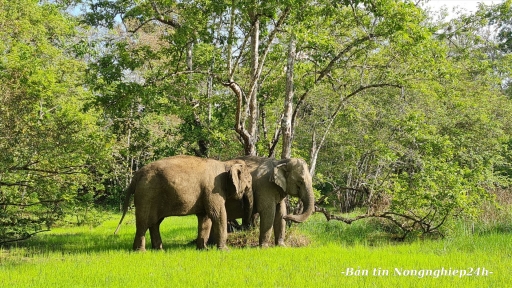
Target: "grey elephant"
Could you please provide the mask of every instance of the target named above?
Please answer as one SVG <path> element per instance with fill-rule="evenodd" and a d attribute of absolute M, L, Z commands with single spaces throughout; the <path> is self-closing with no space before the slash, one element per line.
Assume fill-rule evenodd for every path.
<path fill-rule="evenodd" d="M 159 227 L 165 217 L 171 216 L 198 215 L 198 237 L 196 242 L 198 250 L 205 248 L 212 224 L 215 231 L 216 244 L 219 249 L 225 249 L 227 236 L 227 215 L 225 205 L 227 199 L 244 200 L 248 204 L 244 208 L 250 214 L 253 208 L 252 179 L 244 161 L 240 160 L 232 160 L 224 162 L 191 156 L 174 156 L 153 162 L 145 166 L 136 172 L 129 186 L 126 191 L 122 217 L 114 234 L 116 234 L 124 218 L 131 200 L 131 195 L 134 194 L 134 198 L 136 222 L 136 232 L 133 246 L 133 250 L 145 250 L 145 235 L 149 228 L 152 248 L 157 249 L 162 249 L 162 242 Z"/>
<path fill-rule="evenodd" d="M 314 211 L 314 197 L 312 185 L 312 178 L 309 172 L 308 165 L 304 160 L 296 158 L 280 160 L 269 158 L 253 156 L 245 156 L 236 159 L 244 160 L 252 176 L 252 180 L 254 201 L 254 208 L 253 213 L 258 213 L 260 218 L 260 226 L 259 245 L 266 248 L 270 242 L 271 230 L 274 229 L 275 244 L 281 246 L 285 246 L 284 239 L 285 239 L 286 219 L 298 223 L 305 221 Z M 284 200 L 287 195 L 298 197 L 303 203 L 303 212 L 298 215 L 287 215 L 285 202 Z M 243 208 L 234 202 L 230 202 L 231 205 L 227 206 L 227 213 L 234 216 L 243 214 Z"/>
<path fill-rule="evenodd" d="M 253 212 L 253 194 L 251 194 L 243 197 L 243 199 L 237 199 L 233 198 L 227 199 L 225 205 L 227 214 L 228 226 L 228 232 L 241 231 L 248 230 L 254 228 L 256 225 L 255 221 L 256 221 L 255 217 L 252 212 Z M 213 226 L 210 230 L 210 234 L 207 241 L 207 244 L 213 244 L 217 242 L 217 238 L 215 236 L 215 229 Z M 238 222 L 237 219 L 242 219 L 241 226 Z M 194 240 L 195 242 L 200 241 L 204 241 L 199 239 Z"/>

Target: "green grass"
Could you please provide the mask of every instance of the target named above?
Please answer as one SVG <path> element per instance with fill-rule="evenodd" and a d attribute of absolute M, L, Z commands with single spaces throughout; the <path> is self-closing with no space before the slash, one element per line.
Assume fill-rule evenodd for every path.
<path fill-rule="evenodd" d="M 162 222 L 162 233 L 165 251 L 149 251 L 142 253 L 130 251 L 134 233 L 133 215 L 127 218 L 118 236 L 112 235 L 118 220 L 117 215 L 97 227 L 74 227 L 54 229 L 51 233 L 42 234 L 16 246 L 0 250 L 0 282 L 2 287 L 511 287 L 510 279 L 512 263 L 512 233 L 490 233 L 478 236 L 461 236 L 438 240 L 418 240 L 408 243 L 398 243 L 390 240 L 370 222 L 357 222 L 349 226 L 339 222 L 327 222 L 316 214 L 306 222 L 290 229 L 291 238 L 301 235 L 307 235 L 311 241 L 306 247 L 242 248 L 232 248 L 228 251 L 219 251 L 213 248 L 208 251 L 197 251 L 190 241 L 195 238 L 197 225 L 195 217 L 172 217 Z M 464 270 L 467 274 L 472 270 L 472 276 L 453 275 L 455 270 Z M 419 275 L 414 276 L 396 275 L 395 268 L 406 273 Z M 452 274 L 435 277 L 443 269 Z M 420 277 L 422 273 L 433 273 L 434 275 Z M 381 276 L 373 275 L 374 270 L 380 272 Z"/>

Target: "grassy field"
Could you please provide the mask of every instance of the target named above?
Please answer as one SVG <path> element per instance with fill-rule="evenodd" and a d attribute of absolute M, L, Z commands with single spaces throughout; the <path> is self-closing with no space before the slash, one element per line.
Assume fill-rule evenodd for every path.
<path fill-rule="evenodd" d="M 132 215 L 126 220 L 118 236 L 113 234 L 119 215 L 113 215 L 110 220 L 97 227 L 74 227 L 54 229 L 51 233 L 42 234 L 14 247 L 0 249 L 0 282 L 2 287 L 512 287 L 512 236 L 511 232 L 476 235 L 463 235 L 437 240 L 419 240 L 409 243 L 398 243 L 390 241 L 370 224 L 362 222 L 351 225 L 335 222 L 326 222 L 321 215 L 314 215 L 305 223 L 292 227 L 288 243 L 307 246 L 263 249 L 254 247 L 232 248 L 228 251 L 219 251 L 213 248 L 208 251 L 197 251 L 190 241 L 196 237 L 196 217 L 176 217 L 167 219 L 161 224 L 165 251 L 150 251 L 139 253 L 130 251 L 135 228 Z M 231 243 L 241 237 L 236 236 L 230 236 Z"/>

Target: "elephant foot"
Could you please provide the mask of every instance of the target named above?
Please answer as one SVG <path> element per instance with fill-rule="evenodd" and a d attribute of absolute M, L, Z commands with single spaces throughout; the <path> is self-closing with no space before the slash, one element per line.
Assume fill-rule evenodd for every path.
<path fill-rule="evenodd" d="M 279 238 L 279 240 L 278 238 L 276 242 L 275 240 L 275 245 L 278 246 L 282 247 L 286 247 L 286 245 L 283 238 Z"/>
<path fill-rule="evenodd" d="M 163 245 L 160 241 L 160 243 L 157 243 L 152 245 L 152 249 L 157 250 L 163 250 Z"/>
<path fill-rule="evenodd" d="M 146 250 L 145 245 L 133 245 L 133 250 L 136 252 L 145 252 Z"/>
<path fill-rule="evenodd" d="M 140 251 L 144 252 L 146 249 L 145 250 L 146 245 L 146 241 L 145 237 L 143 233 L 139 233 L 139 231 L 137 231 L 132 247 L 134 251 Z"/>
<path fill-rule="evenodd" d="M 196 239 L 196 250 L 205 250 L 209 249 L 207 248 L 207 244 L 205 240 L 203 239 Z"/>

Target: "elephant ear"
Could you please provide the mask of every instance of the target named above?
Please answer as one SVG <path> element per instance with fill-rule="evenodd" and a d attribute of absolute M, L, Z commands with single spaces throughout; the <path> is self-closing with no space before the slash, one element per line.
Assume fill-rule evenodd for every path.
<path fill-rule="evenodd" d="M 283 189 L 284 192 L 288 191 L 287 190 L 287 186 L 286 175 L 287 171 L 286 167 L 286 163 L 281 163 L 276 166 L 275 166 L 273 170 L 273 174 L 271 176 L 270 181 L 273 182 Z"/>
<path fill-rule="evenodd" d="M 233 184 L 234 184 L 236 193 L 238 195 L 243 193 L 242 180 L 242 175 L 244 166 L 241 164 L 234 164 L 230 167 L 229 172 L 230 176 Z"/>

